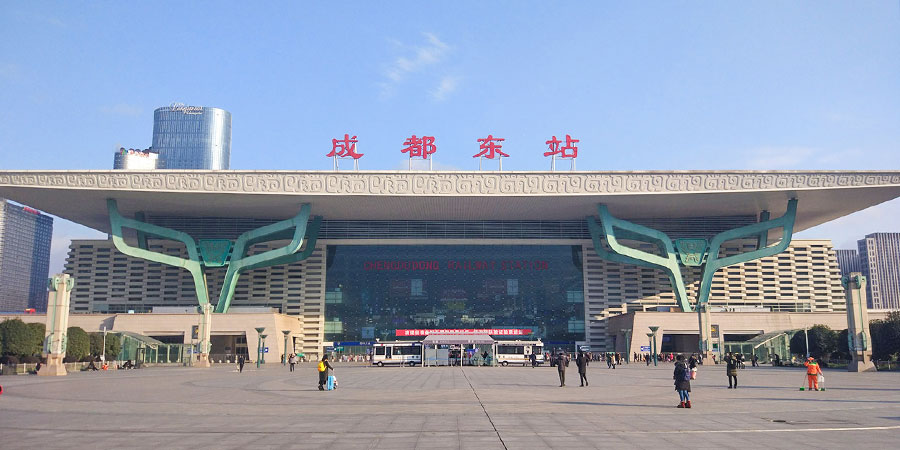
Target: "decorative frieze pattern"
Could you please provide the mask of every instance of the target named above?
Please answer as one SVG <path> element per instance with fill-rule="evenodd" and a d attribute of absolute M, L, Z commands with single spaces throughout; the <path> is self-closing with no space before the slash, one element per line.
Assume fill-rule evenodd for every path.
<path fill-rule="evenodd" d="M 579 172 L 562 173 L 542 172 L 430 172 L 344 172 L 180 171 L 114 172 L 80 171 L 37 172 L 29 171 L 0 171 L 0 186 L 82 189 L 273 194 L 289 193 L 323 195 L 422 195 L 437 196 L 544 195 L 564 195 L 626 193 L 667 193 L 690 192 L 796 190 L 831 188 L 881 186 L 900 186 L 900 171 L 868 172 Z"/>

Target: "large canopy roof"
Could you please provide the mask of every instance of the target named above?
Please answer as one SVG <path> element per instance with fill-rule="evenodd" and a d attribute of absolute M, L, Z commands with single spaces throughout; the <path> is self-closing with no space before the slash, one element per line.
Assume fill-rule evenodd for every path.
<path fill-rule="evenodd" d="M 624 219 L 756 215 L 767 209 L 774 218 L 785 212 L 788 198 L 799 198 L 796 232 L 869 207 L 900 196 L 900 171 L 637 171 L 633 172 L 343 171 L 247 171 L 157 170 L 153 171 L 0 171 L 0 197 L 7 198 L 104 232 L 110 231 L 106 199 L 116 199 L 122 213 L 128 216 L 140 211 L 158 216 L 282 219 L 295 215 L 303 203 L 311 203 L 313 214 L 332 220 L 573 220 L 596 214 L 597 203 L 607 203 L 612 214 Z"/>

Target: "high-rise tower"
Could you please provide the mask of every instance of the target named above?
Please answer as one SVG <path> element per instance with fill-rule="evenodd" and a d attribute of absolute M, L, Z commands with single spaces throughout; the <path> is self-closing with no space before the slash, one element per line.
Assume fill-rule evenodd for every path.
<path fill-rule="evenodd" d="M 39 311 L 45 311 L 47 303 L 47 285 L 53 224 L 53 218 L 27 206 L 17 206 L 0 198 L 0 312 L 21 312 L 27 308 L 34 308 Z"/>
<path fill-rule="evenodd" d="M 219 108 L 196 106 L 186 106 L 182 104 L 174 104 L 170 106 L 158 108 L 154 111 L 154 121 L 152 143 L 152 149 L 159 153 L 160 166 L 169 169 L 202 169 L 227 170 L 230 166 L 231 136 L 231 113 Z"/>

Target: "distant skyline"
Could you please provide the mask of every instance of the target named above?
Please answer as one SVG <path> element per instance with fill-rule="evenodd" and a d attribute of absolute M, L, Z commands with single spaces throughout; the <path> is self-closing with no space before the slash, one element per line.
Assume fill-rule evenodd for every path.
<path fill-rule="evenodd" d="M 579 138 L 578 170 L 818 170 L 899 169 L 900 161 L 900 5 L 896 2 L 756 2 L 743 4 L 637 3 L 457 2 L 453 4 L 413 2 L 356 2 L 251 4 L 235 2 L 131 3 L 6 2 L 0 5 L 0 169 L 110 169 L 117 148 L 150 146 L 154 109 L 174 102 L 223 108 L 233 113 L 231 169 L 331 170 L 331 138 L 358 135 L 361 169 L 405 169 L 402 142 L 412 134 L 436 136 L 435 169 L 477 170 L 478 137 L 505 137 L 503 170 L 548 170 L 551 162 L 541 154 L 550 135 Z M 856 248 L 856 240 L 871 232 L 899 232 L 900 203 L 897 199 L 798 234 L 796 238 L 830 238 L 837 248 Z M 70 239 L 105 236 L 59 219 L 54 228 L 51 271 L 60 271 Z"/>

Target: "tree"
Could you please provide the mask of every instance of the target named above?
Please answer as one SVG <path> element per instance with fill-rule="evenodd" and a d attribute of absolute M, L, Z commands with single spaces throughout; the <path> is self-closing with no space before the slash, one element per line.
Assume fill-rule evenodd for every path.
<path fill-rule="evenodd" d="M 90 354 L 94 356 L 99 356 L 102 354 L 103 338 L 103 333 L 92 332 L 94 333 L 89 333 L 90 345 Z"/>
<path fill-rule="evenodd" d="M 89 355 L 90 351 L 90 339 L 87 333 L 79 327 L 69 327 L 67 331 L 67 341 L 66 360 L 78 361 Z"/>
<path fill-rule="evenodd" d="M 900 352 L 900 312 L 895 311 L 889 313 L 885 320 L 874 320 L 870 322 L 871 342 L 873 353 L 873 358 L 881 360 L 886 360 L 896 358 Z"/>
<path fill-rule="evenodd" d="M 835 356 L 842 359 L 851 359 L 849 347 L 849 340 L 848 342 L 849 330 L 845 329 L 838 332 L 836 338 L 836 345 Z"/>
<path fill-rule="evenodd" d="M 121 351 L 120 335 L 115 333 L 107 333 L 106 340 L 106 348 L 105 355 L 107 360 L 115 359 Z M 98 332 L 96 333 L 90 333 L 90 354 L 94 356 L 99 356 L 103 355 L 103 332 Z"/>
<path fill-rule="evenodd" d="M 19 319 L 8 319 L 0 324 L 0 332 L 3 336 L 4 346 L 4 354 L 19 356 L 29 354 L 29 330 L 26 324 Z"/>
<path fill-rule="evenodd" d="M 809 350 L 810 355 L 821 360 L 828 360 L 830 354 L 836 351 L 837 347 L 837 333 L 824 325 L 815 325 L 808 330 Z M 790 342 L 791 351 L 792 353 L 805 355 L 807 351 L 806 346 L 804 332 L 800 331 L 795 333 Z"/>
<path fill-rule="evenodd" d="M 27 326 L 28 330 L 27 355 L 41 355 L 43 348 L 43 344 L 46 332 L 46 325 L 43 323 L 28 323 Z"/>

